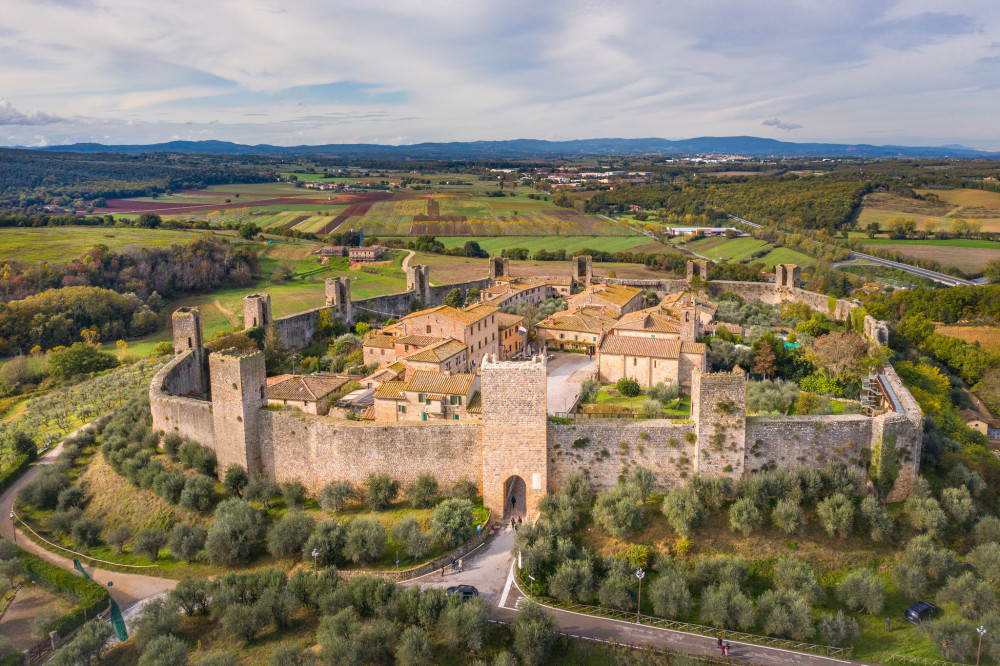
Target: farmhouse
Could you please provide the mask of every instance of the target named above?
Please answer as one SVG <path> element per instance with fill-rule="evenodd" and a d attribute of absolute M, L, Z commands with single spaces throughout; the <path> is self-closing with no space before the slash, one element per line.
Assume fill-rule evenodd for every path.
<path fill-rule="evenodd" d="M 374 245 L 366 247 L 352 247 L 347 251 L 351 262 L 371 262 L 381 260 L 383 256 L 388 248 L 378 245 Z"/>

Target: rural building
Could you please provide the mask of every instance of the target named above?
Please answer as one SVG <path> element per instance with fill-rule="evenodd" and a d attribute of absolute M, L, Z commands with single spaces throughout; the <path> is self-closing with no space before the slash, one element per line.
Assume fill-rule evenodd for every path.
<path fill-rule="evenodd" d="M 380 245 L 373 245 L 368 247 L 353 247 L 348 250 L 349 257 L 352 262 L 369 262 L 381 260 L 387 249 Z"/>
<path fill-rule="evenodd" d="M 343 257 L 348 256 L 348 247 L 341 245 L 339 246 L 325 246 L 319 250 L 319 255 L 327 257 Z"/>
<path fill-rule="evenodd" d="M 589 287 L 577 295 L 571 296 L 568 300 L 570 308 L 579 308 L 587 305 L 603 307 L 613 311 L 617 317 L 640 309 L 644 303 L 642 292 L 639 288 L 616 284 L 597 284 Z"/>
<path fill-rule="evenodd" d="M 316 415 L 323 415 L 328 413 L 329 409 L 327 398 L 333 394 L 337 393 L 350 382 L 357 381 L 359 377 L 337 374 L 318 373 L 311 375 L 286 376 L 280 381 L 267 386 L 267 403 L 271 406 L 289 406 L 298 408 L 305 412 Z"/>
<path fill-rule="evenodd" d="M 965 417 L 967 426 L 981 433 L 991 440 L 1000 440 L 1000 426 L 993 420 L 987 418 L 975 411 L 966 409 L 963 413 Z"/>
<path fill-rule="evenodd" d="M 575 350 L 591 354 L 595 353 L 606 332 L 617 322 L 615 313 L 602 307 L 584 306 L 554 313 L 552 316 L 536 324 L 536 341 L 539 346 L 551 350 Z"/>
<path fill-rule="evenodd" d="M 474 396 L 479 390 L 479 376 L 467 373 L 458 373 L 415 371 L 408 380 L 384 382 L 374 393 L 374 417 L 376 421 L 425 421 L 436 420 L 457 421 L 471 419 L 466 412 Z"/>
<path fill-rule="evenodd" d="M 678 385 L 682 392 L 690 392 L 693 372 L 706 372 L 706 349 L 704 344 L 673 339 L 657 339 L 618 335 L 608 335 L 602 340 L 596 360 L 597 379 L 603 383 L 614 383 L 623 378 L 635 379 L 643 387 L 653 386 L 661 382 L 668 385 Z"/>
<path fill-rule="evenodd" d="M 499 353 L 502 360 L 513 358 L 524 351 L 524 342 L 527 331 L 524 327 L 524 318 L 517 315 L 502 312 L 498 312 L 497 317 L 500 346 Z"/>
<path fill-rule="evenodd" d="M 402 363 L 409 370 L 414 371 L 449 372 L 465 372 L 467 368 L 467 350 L 464 344 L 454 339 L 448 339 L 425 347 L 403 358 Z"/>
<path fill-rule="evenodd" d="M 427 309 L 404 316 L 398 323 L 386 329 L 384 333 L 393 334 L 434 336 L 440 339 L 452 338 L 464 344 L 467 350 L 467 360 L 470 368 L 475 368 L 486 354 L 497 354 L 499 348 L 497 320 L 498 307 L 481 303 L 460 310 L 449 306 L 440 306 Z"/>
<path fill-rule="evenodd" d="M 375 365 L 382 367 L 389 365 L 423 348 L 446 341 L 445 337 L 422 335 L 402 335 L 394 336 L 383 332 L 370 335 L 363 343 L 363 357 L 365 365 Z"/>

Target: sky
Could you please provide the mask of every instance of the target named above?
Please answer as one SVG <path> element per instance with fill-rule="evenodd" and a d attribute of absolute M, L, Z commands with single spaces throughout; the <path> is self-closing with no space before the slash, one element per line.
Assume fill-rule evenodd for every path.
<path fill-rule="evenodd" d="M 0 34 L 0 145 L 42 146 L 82 142 L 124 144 L 206 139 L 281 145 L 340 143 L 408 144 L 429 141 L 727 136 L 748 135 L 798 141 L 918 145 L 959 145 L 1000 151 L 1000 2 L 951 0 L 693 0 L 687 1 L 431 0 L 346 2 L 335 0 L 156 0 L 4 0 Z"/>

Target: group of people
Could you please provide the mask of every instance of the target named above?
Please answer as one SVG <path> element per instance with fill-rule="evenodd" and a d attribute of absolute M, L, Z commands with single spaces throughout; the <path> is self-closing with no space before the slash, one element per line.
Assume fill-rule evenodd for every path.
<path fill-rule="evenodd" d="M 728 657 L 730 647 L 728 642 L 719 637 L 717 640 L 717 645 L 720 650 L 723 657 Z"/>
<path fill-rule="evenodd" d="M 451 557 L 450 565 L 453 572 L 464 571 L 463 559 L 456 559 L 455 557 Z M 442 564 L 440 569 L 441 573 L 441 577 L 444 577 L 446 568 L 449 565 Z"/>

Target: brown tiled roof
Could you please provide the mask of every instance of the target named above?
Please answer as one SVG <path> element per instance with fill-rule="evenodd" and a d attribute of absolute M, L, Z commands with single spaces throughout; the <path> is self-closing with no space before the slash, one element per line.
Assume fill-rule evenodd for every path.
<path fill-rule="evenodd" d="M 450 373 L 423 371 L 416 371 L 406 383 L 405 390 L 423 393 L 436 393 L 452 395 L 467 395 L 475 375 L 466 373 Z"/>
<path fill-rule="evenodd" d="M 700 309 L 714 314 L 718 308 L 717 303 L 695 296 L 688 292 L 677 292 L 668 295 L 662 299 L 659 305 L 660 309 L 666 311 L 673 311 L 681 306 L 681 302 L 685 299 L 694 298 Z"/>
<path fill-rule="evenodd" d="M 269 387 L 282 382 L 286 380 L 293 375 L 286 373 L 266 378 L 266 386 Z"/>
<path fill-rule="evenodd" d="M 476 391 L 469 400 L 466 410 L 467 413 L 478 414 L 482 414 L 482 409 L 481 392 Z"/>
<path fill-rule="evenodd" d="M 615 284 L 598 284 L 588 288 L 579 294 L 571 298 L 571 300 L 583 300 L 590 296 L 606 301 L 620 307 L 625 305 L 641 292 L 639 288 Z"/>
<path fill-rule="evenodd" d="M 453 339 L 448 339 L 433 345 L 426 347 L 407 356 L 405 360 L 417 362 L 438 362 L 443 361 L 465 350 L 465 345 Z"/>
<path fill-rule="evenodd" d="M 372 421 L 376 419 L 375 418 L 374 406 L 368 406 L 361 416 L 361 420 L 368 420 Z"/>
<path fill-rule="evenodd" d="M 609 312 L 602 308 L 586 306 L 565 311 L 558 312 L 537 324 L 536 328 L 570 331 L 578 331 L 588 333 L 600 333 L 614 325 L 616 318 Z"/>
<path fill-rule="evenodd" d="M 500 329 L 506 329 L 514 326 L 521 325 L 524 321 L 524 317 L 508 313 L 500 312 L 497 315 L 498 325 Z"/>
<path fill-rule="evenodd" d="M 687 342 L 682 342 L 676 339 L 656 339 L 631 336 L 608 335 L 600 346 L 600 354 L 676 359 L 682 353 L 704 353 L 705 345 L 701 343 Z"/>
<path fill-rule="evenodd" d="M 405 335 L 393 339 L 396 344 L 411 345 L 423 347 L 444 341 L 446 338 L 422 335 Z"/>
<path fill-rule="evenodd" d="M 290 377 L 284 381 L 268 387 L 267 396 L 269 400 L 297 400 L 312 401 L 319 400 L 342 387 L 349 382 L 359 378 L 346 375 L 315 374 L 314 375 Z"/>
<path fill-rule="evenodd" d="M 387 335 L 374 335 L 369 337 L 364 341 L 363 346 L 365 347 L 389 349 L 393 349 L 394 343 L 397 339 Z"/>
<path fill-rule="evenodd" d="M 405 398 L 401 394 L 407 382 L 399 381 L 385 381 L 375 391 L 373 397 L 377 399 L 390 399 L 399 400 Z"/>
<path fill-rule="evenodd" d="M 658 307 L 654 307 L 629 313 L 622 316 L 615 325 L 615 329 L 646 331 L 669 333 L 679 333 L 680 328 L 678 320 L 661 311 Z"/>
<path fill-rule="evenodd" d="M 498 307 L 491 305 L 481 303 L 464 309 L 459 309 L 448 306 L 439 306 L 423 310 L 405 316 L 401 319 L 406 320 L 434 313 L 467 325 L 477 322 L 493 313 L 498 311 Z"/>

